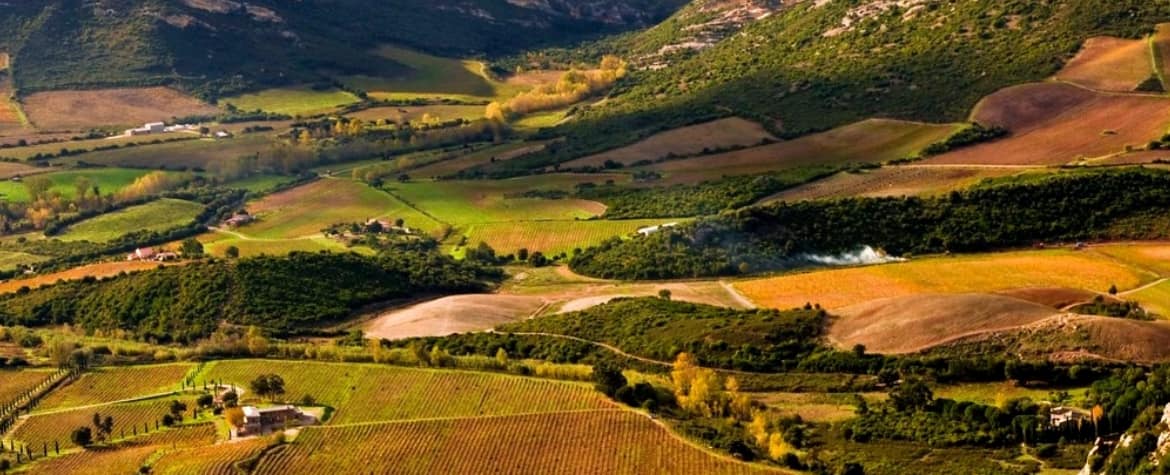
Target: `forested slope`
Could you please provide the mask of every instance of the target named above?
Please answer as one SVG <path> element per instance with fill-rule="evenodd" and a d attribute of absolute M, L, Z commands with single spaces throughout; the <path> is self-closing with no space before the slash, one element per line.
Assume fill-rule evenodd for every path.
<path fill-rule="evenodd" d="M 650 279 L 732 275 L 807 266 L 809 254 L 834 254 L 873 245 L 897 256 L 907 253 L 969 252 L 1030 245 L 1036 242 L 1125 238 L 1155 238 L 1167 236 L 1165 213 L 1170 212 L 1170 173 L 1159 170 L 1129 169 L 1116 171 L 1081 172 L 1011 181 L 995 186 L 984 186 L 935 198 L 882 198 L 782 203 L 746 208 L 630 240 L 614 239 L 576 255 L 570 264 L 574 270 L 592 276 L 627 279 Z"/>

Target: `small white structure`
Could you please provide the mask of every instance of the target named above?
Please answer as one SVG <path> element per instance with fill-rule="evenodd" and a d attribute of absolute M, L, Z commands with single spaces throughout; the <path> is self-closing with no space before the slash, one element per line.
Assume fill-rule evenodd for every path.
<path fill-rule="evenodd" d="M 1083 411 L 1073 408 L 1061 406 L 1051 407 L 1049 412 L 1050 424 L 1056 428 L 1070 422 L 1074 423 L 1090 419 L 1089 415 Z"/>
<path fill-rule="evenodd" d="M 142 261 L 151 260 L 155 258 L 157 254 L 155 250 L 149 247 L 139 248 L 134 251 L 127 256 L 127 261 Z"/>
<path fill-rule="evenodd" d="M 165 132 L 167 128 L 164 122 L 153 122 L 145 124 L 141 127 L 126 130 L 123 135 L 130 136 L 135 136 L 156 134 Z"/>
<path fill-rule="evenodd" d="M 241 436 L 259 435 L 287 427 L 307 425 L 316 423 L 316 417 L 305 413 L 293 405 L 284 405 L 265 408 L 257 408 L 253 406 L 246 406 L 242 408 L 244 418 L 242 427 L 237 427 L 237 434 Z"/>
<path fill-rule="evenodd" d="M 659 232 L 664 229 L 671 228 L 678 226 L 678 222 L 673 222 L 660 225 L 644 227 L 637 230 L 637 233 L 643 236 L 648 236 Z"/>
<path fill-rule="evenodd" d="M 229 132 L 222 130 L 215 132 L 214 136 L 218 139 L 224 139 L 231 138 L 232 134 Z"/>

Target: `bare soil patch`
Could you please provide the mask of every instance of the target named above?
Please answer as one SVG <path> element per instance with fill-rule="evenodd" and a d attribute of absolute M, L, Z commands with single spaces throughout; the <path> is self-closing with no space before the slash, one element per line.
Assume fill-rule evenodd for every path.
<path fill-rule="evenodd" d="M 1022 288 L 997 292 L 995 294 L 1024 300 L 1057 309 L 1061 309 L 1076 304 L 1089 302 L 1102 294 L 1082 289 L 1062 288 Z"/>
<path fill-rule="evenodd" d="M 670 155 L 683 156 L 693 155 L 713 150 L 759 145 L 762 141 L 776 139 L 759 124 L 745 119 L 733 117 L 671 130 L 657 134 L 628 146 L 568 162 L 562 166 L 568 168 L 587 166 L 601 166 L 608 160 L 628 165 L 643 160 L 653 161 Z"/>
<path fill-rule="evenodd" d="M 894 166 L 854 173 L 843 172 L 828 178 L 809 183 L 784 191 L 764 200 L 765 202 L 776 201 L 796 201 L 852 197 L 877 197 L 927 195 L 936 195 L 963 188 L 976 184 L 982 179 L 1005 176 L 1017 173 L 1017 170 L 1001 168 L 923 167 Z"/>
<path fill-rule="evenodd" d="M 909 353 L 921 351 L 967 335 L 1008 330 L 1043 320 L 1058 313 L 1051 307 L 1008 296 L 987 294 L 957 294 L 953 295 L 920 295 L 879 300 L 845 308 L 835 312 L 840 318 L 832 324 L 829 337 L 840 346 L 848 348 L 858 344 L 866 345 L 867 350 L 879 353 Z"/>
<path fill-rule="evenodd" d="M 0 180 L 6 180 L 16 176 L 26 176 L 51 171 L 51 168 L 41 167 L 35 167 L 21 163 L 7 162 L 0 162 Z"/>
<path fill-rule="evenodd" d="M 534 296 L 486 294 L 482 295 L 461 295 L 442 298 L 387 312 L 368 323 L 364 329 L 368 337 L 395 339 L 426 336 L 441 336 L 459 333 L 489 330 L 499 325 L 524 319 L 538 311 L 545 303 L 544 299 Z"/>
<path fill-rule="evenodd" d="M 687 183 L 733 175 L 747 175 L 803 166 L 844 164 L 849 163 L 878 163 L 917 155 L 922 148 L 945 139 L 958 129 L 953 125 L 938 125 L 880 119 L 871 119 L 789 141 L 718 154 L 665 162 L 647 167 L 665 174 L 667 183 Z"/>
<path fill-rule="evenodd" d="M 1129 148 L 1142 147 L 1151 140 L 1160 137 L 1170 125 L 1170 99 L 1155 96 L 1094 93 L 1068 84 L 1046 83 L 1009 88 L 989 96 L 977 109 L 974 119 L 985 124 L 1006 126 L 1013 134 L 1003 139 L 962 149 L 927 160 L 926 164 L 1056 165 L 1116 154 Z"/>
<path fill-rule="evenodd" d="M 201 114 L 215 114 L 219 109 L 167 87 L 151 87 L 147 88 L 128 88 L 96 90 L 57 91 L 36 93 L 27 97 L 24 102 L 25 110 L 31 122 L 38 128 L 55 130 L 64 129 L 77 130 L 105 126 L 131 126 L 153 121 L 163 121 L 176 117 Z"/>
<path fill-rule="evenodd" d="M 1104 91 L 1127 92 L 1132 91 L 1143 81 L 1150 77 L 1154 71 L 1148 42 L 1144 39 L 1133 40 L 1110 37 L 1095 37 L 1087 40 L 1078 54 L 1066 64 L 1063 70 L 1057 73 L 1056 77 L 1061 80 L 1071 82 L 1091 88 Z"/>

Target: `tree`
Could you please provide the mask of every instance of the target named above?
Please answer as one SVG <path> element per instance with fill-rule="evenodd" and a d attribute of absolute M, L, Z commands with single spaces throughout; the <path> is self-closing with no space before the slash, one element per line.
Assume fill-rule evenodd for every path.
<path fill-rule="evenodd" d="M 239 248 L 235 246 L 228 246 L 225 251 L 225 255 L 230 258 L 238 258 L 240 254 Z"/>
<path fill-rule="evenodd" d="M 204 394 L 199 396 L 196 400 L 196 404 L 200 407 L 205 408 L 209 408 L 213 406 L 214 402 L 214 397 L 210 394 Z"/>
<path fill-rule="evenodd" d="M 94 413 L 92 420 L 96 440 L 100 442 L 104 442 L 108 440 L 112 433 L 114 422 L 112 416 L 107 416 L 103 419 L 99 413 Z"/>
<path fill-rule="evenodd" d="M 914 378 L 908 380 L 890 392 L 890 399 L 896 409 L 901 412 L 925 409 L 933 400 L 933 393 L 927 384 L 918 379 Z"/>
<path fill-rule="evenodd" d="M 517 257 L 518 261 L 527 261 L 529 257 L 529 250 L 526 248 L 520 248 L 517 253 Z"/>
<path fill-rule="evenodd" d="M 177 419 L 181 421 L 183 412 L 187 410 L 188 406 L 184 403 L 177 400 L 173 400 L 169 407 L 170 413 Z"/>
<path fill-rule="evenodd" d="M 283 378 L 276 374 L 261 374 L 250 383 L 251 389 L 258 395 L 270 399 L 285 393 L 285 384 Z"/>
<path fill-rule="evenodd" d="M 865 356 L 866 351 L 866 347 L 862 344 L 855 344 L 852 349 L 854 355 L 859 358 Z"/>
<path fill-rule="evenodd" d="M 243 426 L 245 421 L 243 410 L 237 407 L 233 407 L 226 410 L 224 414 L 225 420 L 233 426 L 238 428 Z"/>
<path fill-rule="evenodd" d="M 1117 295 L 1118 291 L 1118 289 L 1116 285 L 1114 284 L 1115 285 L 1111 285 L 1107 292 L 1111 295 Z"/>
<path fill-rule="evenodd" d="M 671 300 L 672 296 L 672 291 L 668 289 L 662 289 L 658 291 L 658 297 L 664 300 Z"/>
<path fill-rule="evenodd" d="M 185 240 L 181 243 L 180 250 L 181 254 L 185 257 L 192 258 L 197 258 L 203 256 L 204 252 L 203 245 L 197 239 L 192 237 Z"/>
<path fill-rule="evenodd" d="M 76 445 L 87 449 L 93 442 L 93 435 L 90 427 L 83 426 L 77 428 L 71 433 L 70 440 Z"/>
<path fill-rule="evenodd" d="M 618 390 L 626 386 L 628 382 L 622 372 L 622 369 L 613 363 L 608 361 L 602 361 L 594 365 L 592 372 L 592 378 L 598 391 L 612 398 L 615 396 Z"/>
<path fill-rule="evenodd" d="M 238 394 L 233 390 L 228 390 L 220 397 L 224 405 L 229 408 L 235 408 L 238 404 Z"/>
<path fill-rule="evenodd" d="M 509 358 L 507 352 L 504 348 L 500 347 L 497 351 L 495 357 L 498 364 L 502 367 L 508 366 Z"/>
<path fill-rule="evenodd" d="M 491 121 L 498 122 L 506 122 L 506 115 L 503 106 L 499 103 L 493 101 L 486 106 L 485 113 L 485 118 Z"/>

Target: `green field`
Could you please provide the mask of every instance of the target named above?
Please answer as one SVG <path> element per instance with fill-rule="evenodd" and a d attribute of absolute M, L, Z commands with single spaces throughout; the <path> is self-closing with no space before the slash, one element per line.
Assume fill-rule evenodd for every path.
<path fill-rule="evenodd" d="M 318 91 L 306 86 L 263 90 L 259 92 L 220 99 L 224 103 L 233 105 L 244 111 L 260 110 L 268 112 L 298 116 L 310 115 L 331 112 L 342 106 L 359 102 L 358 98 L 351 93 L 334 89 Z"/>
<path fill-rule="evenodd" d="M 295 179 L 287 176 L 275 175 L 258 175 L 232 181 L 224 185 L 231 188 L 243 189 L 253 193 L 264 194 L 270 192 L 280 185 Z"/>
<path fill-rule="evenodd" d="M 523 248 L 552 255 L 598 244 L 609 238 L 628 236 L 636 232 L 638 228 L 677 221 L 666 219 L 654 219 L 650 220 L 593 220 L 571 221 L 523 221 L 456 226 L 462 235 L 467 236 L 468 242 L 473 245 L 481 241 L 486 243 L 502 254 L 509 254 Z"/>
<path fill-rule="evenodd" d="M 1170 318 L 1170 281 L 1166 281 L 1126 296 L 1127 299 L 1137 301 L 1147 310 L 1154 313 L 1163 318 Z"/>
<path fill-rule="evenodd" d="M 66 241 L 80 241 L 103 242 L 112 240 L 132 231 L 164 231 L 188 224 L 204 209 L 203 205 L 193 202 L 174 199 L 162 199 L 145 204 L 127 208 L 95 217 L 70 226 L 59 238 Z"/>
<path fill-rule="evenodd" d="M 208 169 L 211 164 L 224 160 L 230 160 L 264 151 L 271 147 L 272 139 L 262 134 L 249 134 L 226 140 L 192 140 L 87 153 L 62 160 L 68 163 L 75 163 L 81 161 L 92 164 L 143 168 L 192 169 Z"/>
<path fill-rule="evenodd" d="M 38 154 L 58 154 L 62 149 L 75 150 L 92 150 L 97 147 L 114 145 L 125 146 L 129 145 L 138 146 L 157 140 L 165 141 L 180 138 L 193 138 L 197 136 L 188 133 L 180 132 L 174 132 L 141 136 L 120 136 L 116 137 L 42 144 L 10 148 L 0 150 L 0 157 L 13 158 L 25 160 Z"/>
<path fill-rule="evenodd" d="M 363 76 L 352 76 L 342 79 L 347 85 L 366 91 L 373 97 L 379 99 L 445 98 L 466 101 L 477 101 L 510 98 L 524 89 L 489 79 L 483 72 L 485 65 L 479 61 L 444 58 L 392 46 L 383 46 L 377 50 L 377 54 L 409 67 L 413 71 L 400 77 L 387 78 Z"/>
<path fill-rule="evenodd" d="M 251 237 L 265 239 L 280 239 L 301 238 L 315 236 L 328 226 L 339 223 L 362 222 L 372 218 L 403 219 L 408 227 L 420 229 L 427 233 L 438 232 L 441 224 L 410 207 L 386 193 L 355 181 L 342 179 L 323 179 L 267 196 L 257 201 L 248 203 L 247 208 L 258 217 L 257 222 L 238 229 L 238 233 Z"/>
<path fill-rule="evenodd" d="M 114 193 L 131 184 L 138 178 L 152 172 L 152 170 L 115 168 L 92 168 L 71 170 L 38 175 L 34 178 L 46 178 L 52 181 L 50 192 L 60 193 L 63 198 L 70 199 L 76 195 L 75 185 L 78 179 L 83 177 L 89 179 L 93 186 L 98 186 L 103 195 Z M 30 198 L 27 187 L 23 182 L 4 181 L 0 183 L 0 200 L 6 200 L 14 202 L 28 202 Z"/>
<path fill-rule="evenodd" d="M 386 120 L 390 122 L 396 122 L 407 121 L 414 122 L 422 120 L 424 116 L 429 116 L 437 120 L 446 121 L 461 118 L 469 121 L 484 118 L 485 106 L 479 105 L 427 105 L 425 106 L 412 106 L 400 107 L 394 106 L 376 107 L 346 114 L 347 117 L 360 119 L 369 122 L 375 122 L 379 120 Z"/>
<path fill-rule="evenodd" d="M 0 271 L 12 270 L 19 266 L 33 264 L 49 259 L 46 257 L 20 252 L 14 252 L 0 251 Z"/>
<path fill-rule="evenodd" d="M 600 215 L 604 210 L 604 206 L 596 202 L 569 198 L 557 199 L 525 198 L 521 196 L 525 191 L 542 190 L 558 190 L 571 191 L 574 184 L 589 182 L 600 183 L 608 178 L 598 175 L 544 175 L 533 177 L 491 181 L 481 180 L 398 183 L 386 186 L 396 195 L 426 211 L 441 220 L 458 225 L 478 223 L 493 223 L 518 221 L 562 220 L 585 219 Z"/>
<path fill-rule="evenodd" d="M 197 237 L 204 245 L 205 252 L 211 255 L 225 257 L 228 247 L 234 247 L 238 249 L 241 257 L 257 256 L 262 254 L 273 255 L 283 255 L 296 251 L 310 252 L 329 251 L 342 252 L 347 251 L 346 247 L 338 241 L 323 237 L 317 237 L 297 239 L 267 239 L 243 238 L 221 233 L 209 233 Z M 360 253 L 365 252 L 367 248 L 353 248 L 352 250 Z"/>

